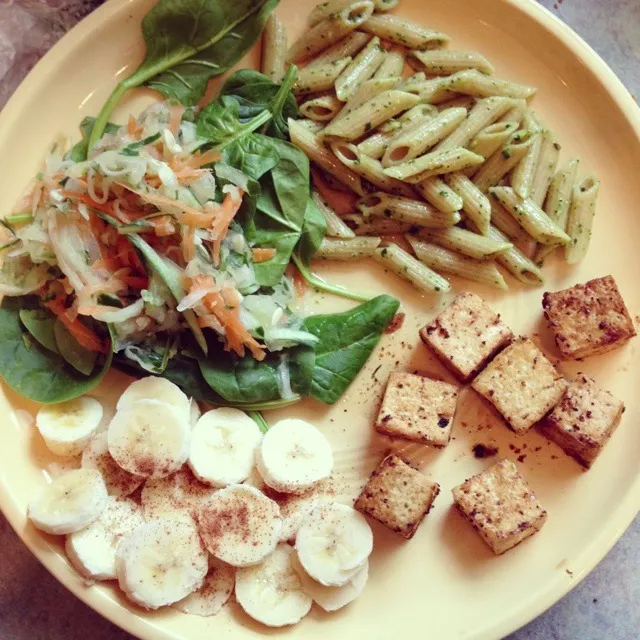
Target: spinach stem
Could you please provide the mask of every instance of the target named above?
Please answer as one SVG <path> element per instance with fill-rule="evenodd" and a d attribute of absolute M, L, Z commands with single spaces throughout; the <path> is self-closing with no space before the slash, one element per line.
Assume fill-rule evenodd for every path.
<path fill-rule="evenodd" d="M 366 302 L 372 299 L 368 296 L 352 292 L 338 285 L 333 285 L 323 280 L 311 272 L 307 266 L 303 262 L 298 255 L 292 254 L 292 259 L 296 265 L 304 279 L 312 286 L 316 289 L 322 291 L 359 302 Z"/>
<path fill-rule="evenodd" d="M 278 91 L 269 105 L 269 111 L 273 114 L 277 114 L 281 112 L 293 86 L 298 76 L 298 68 L 294 65 L 290 65 L 281 83 Z"/>
<path fill-rule="evenodd" d="M 249 417 L 253 419 L 264 434 L 269 430 L 269 426 L 266 421 L 262 415 L 259 411 L 249 411 L 248 413 Z"/>
<path fill-rule="evenodd" d="M 127 90 L 135 86 L 128 82 L 129 77 L 119 83 L 114 90 L 111 95 L 102 108 L 94 123 L 88 143 L 87 150 L 87 155 L 102 136 L 113 111 Z"/>
<path fill-rule="evenodd" d="M 261 113 L 237 129 L 234 134 L 215 147 L 220 150 L 260 128 L 260 127 L 268 122 L 272 118 L 272 114 L 266 110 Z"/>

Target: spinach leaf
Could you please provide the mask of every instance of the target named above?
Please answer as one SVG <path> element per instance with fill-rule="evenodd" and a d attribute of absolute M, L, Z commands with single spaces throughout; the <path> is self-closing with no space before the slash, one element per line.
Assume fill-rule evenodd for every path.
<path fill-rule="evenodd" d="M 88 155 L 89 142 L 89 138 L 94 127 L 96 119 L 92 117 L 84 117 L 80 124 L 80 128 L 82 139 L 72 147 L 67 156 L 67 158 L 75 162 L 81 162 L 86 160 Z M 104 129 L 104 133 L 110 134 L 114 134 L 118 132 L 119 126 L 110 122 L 107 122 Z"/>
<path fill-rule="evenodd" d="M 318 250 L 326 233 L 326 221 L 323 214 L 313 200 L 310 197 L 307 204 L 302 232 L 297 248 L 297 252 L 301 259 L 307 264 L 310 262 L 313 256 Z"/>
<path fill-rule="evenodd" d="M 169 360 L 172 344 L 172 340 L 167 340 L 164 345 L 160 343 L 154 345 L 145 343 L 127 346 L 124 351 L 125 355 L 138 366 L 150 373 L 157 375 L 161 374 L 166 370 Z"/>
<path fill-rule="evenodd" d="M 94 368 L 97 357 L 97 353 L 88 350 L 82 347 L 79 343 L 70 333 L 63 323 L 56 319 L 53 329 L 57 348 L 59 353 L 67 363 L 79 372 L 86 376 L 90 375 Z"/>
<path fill-rule="evenodd" d="M 310 396 L 328 404 L 335 403 L 355 378 L 377 344 L 383 332 L 395 315 L 399 307 L 399 301 L 389 295 L 381 295 L 347 312 L 339 314 L 311 316 L 305 319 L 302 328 L 317 336 L 321 340 L 315 347 L 316 358 Z"/>
<path fill-rule="evenodd" d="M 28 309 L 20 309 L 19 314 L 20 321 L 29 332 L 42 346 L 56 354 L 59 354 L 54 333 L 54 326 L 56 322 L 56 317 L 48 311 L 37 309 L 32 310 Z"/>
<path fill-rule="evenodd" d="M 110 115 L 122 97 L 128 90 L 145 84 L 161 92 L 165 97 L 177 100 L 186 105 L 195 105 L 204 94 L 209 79 L 228 70 L 251 48 L 259 36 L 269 15 L 280 0 L 160 0 L 149 12 L 142 21 L 142 32 L 146 46 L 146 56 L 136 71 L 118 84 L 100 112 L 90 137 L 89 148 L 93 147 L 102 134 Z"/>
<path fill-rule="evenodd" d="M 259 427 L 262 433 L 266 433 L 270 427 L 262 415 L 259 411 L 250 411 L 249 415 Z"/>
<path fill-rule="evenodd" d="M 255 180 L 259 180 L 264 174 L 272 170 L 280 160 L 271 138 L 257 134 L 250 134 L 238 140 L 233 144 L 223 148 L 222 155 L 223 161 Z"/>
<path fill-rule="evenodd" d="M 88 392 L 99 384 L 109 369 L 112 356 L 111 352 L 93 370 L 89 376 L 77 373 L 63 358 L 49 350 L 43 348 L 28 332 L 24 332 L 19 317 L 20 310 L 30 306 L 29 301 L 24 298 L 11 298 L 5 297 L 0 308 L 0 375 L 7 385 L 26 398 L 43 403 L 58 403 L 78 397 Z"/>

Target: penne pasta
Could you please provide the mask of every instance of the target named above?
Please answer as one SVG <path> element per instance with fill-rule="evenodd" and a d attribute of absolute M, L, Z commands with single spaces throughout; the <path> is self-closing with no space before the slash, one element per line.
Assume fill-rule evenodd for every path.
<path fill-rule="evenodd" d="M 445 183 L 462 199 L 463 205 L 463 210 L 466 215 L 476 226 L 483 235 L 487 232 L 491 221 L 491 204 L 489 200 L 476 186 L 467 176 L 460 172 L 456 172 L 445 175 Z"/>
<path fill-rule="evenodd" d="M 474 107 L 477 101 L 473 96 L 463 95 L 457 95 L 457 96 L 445 102 L 438 103 L 438 110 L 440 111 L 451 108 L 460 107 L 464 108 L 468 111 Z"/>
<path fill-rule="evenodd" d="M 372 256 L 374 252 L 381 243 L 381 239 L 378 237 L 361 236 L 347 239 L 324 238 L 313 259 L 340 260 L 344 260 L 359 259 Z"/>
<path fill-rule="evenodd" d="M 438 245 L 417 239 L 415 236 L 405 235 L 418 259 L 432 269 L 492 287 L 504 290 L 509 289 L 495 262 L 491 261 L 482 261 L 474 259 Z"/>
<path fill-rule="evenodd" d="M 395 47 L 387 52 L 384 57 L 382 63 L 378 68 L 373 77 L 377 79 L 392 77 L 400 77 L 403 73 L 405 62 L 405 56 L 401 47 Z"/>
<path fill-rule="evenodd" d="M 301 104 L 299 108 L 300 114 L 312 120 L 320 122 L 326 122 L 333 119 L 342 108 L 343 104 L 333 93 L 327 93 L 310 98 Z"/>
<path fill-rule="evenodd" d="M 495 97 L 479 100 L 469 113 L 465 121 L 435 148 L 441 150 L 449 149 L 457 147 L 466 147 L 473 138 L 483 129 L 497 120 L 503 114 L 512 107 L 513 101 L 507 98 Z"/>
<path fill-rule="evenodd" d="M 384 59 L 385 53 L 380 43 L 380 39 L 375 36 L 349 64 L 338 77 L 335 82 L 335 88 L 336 94 L 341 101 L 346 102 L 354 93 L 363 82 L 371 78 Z"/>
<path fill-rule="evenodd" d="M 441 276 L 394 243 L 390 243 L 386 246 L 375 250 L 373 256 L 378 262 L 415 286 L 418 290 L 428 293 L 441 293 L 449 291 L 451 287 L 449 282 Z"/>
<path fill-rule="evenodd" d="M 465 71 L 462 71 L 454 74 L 448 78 L 448 88 L 453 91 L 480 97 L 486 97 L 499 96 L 517 99 L 527 99 L 533 96 L 537 90 L 536 88 L 517 84 L 506 80 L 488 76 L 473 69 Z"/>
<path fill-rule="evenodd" d="M 537 167 L 542 143 L 542 134 L 540 133 L 534 136 L 531 144 L 525 154 L 512 171 L 510 182 L 511 186 L 517 195 L 524 199 L 530 198 L 533 186 L 533 182 Z"/>
<path fill-rule="evenodd" d="M 320 3 L 310 12 L 308 19 L 310 26 L 313 26 L 326 19 L 334 15 L 338 14 L 354 2 L 354 0 L 327 0 Z"/>
<path fill-rule="evenodd" d="M 417 24 L 389 14 L 381 15 L 372 15 L 361 27 L 362 30 L 399 45 L 412 49 L 423 49 L 438 48 L 447 44 L 450 39 L 446 34 L 423 27 Z"/>
<path fill-rule="evenodd" d="M 394 88 L 398 82 L 398 78 L 385 78 L 383 79 L 371 79 L 362 83 L 352 95 L 334 120 L 334 123 L 338 121 L 379 94 Z"/>
<path fill-rule="evenodd" d="M 407 223 L 402 223 L 385 217 L 383 218 L 372 217 L 366 218 L 360 214 L 349 214 L 342 219 L 352 225 L 357 236 L 370 235 L 378 236 L 383 235 L 403 234 L 409 232 L 413 226 Z"/>
<path fill-rule="evenodd" d="M 498 122 L 516 122 L 520 125 L 528 109 L 528 105 L 525 99 L 519 99 L 514 101 L 513 107 L 505 113 L 502 117 L 498 119 Z"/>
<path fill-rule="evenodd" d="M 424 51 L 412 51 L 411 56 L 418 60 L 427 74 L 432 75 L 449 75 L 465 70 L 474 69 L 485 74 L 492 74 L 494 71 L 493 67 L 483 56 L 476 52 L 445 49 L 436 49 Z"/>
<path fill-rule="evenodd" d="M 524 199 L 517 195 L 512 187 L 492 187 L 489 192 L 513 217 L 531 236 L 535 240 L 542 244 L 550 245 L 567 244 L 571 239 L 564 231 L 557 226 L 535 202 L 529 198 Z"/>
<path fill-rule="evenodd" d="M 360 176 L 351 171 L 340 162 L 332 152 L 323 145 L 315 134 L 307 128 L 291 118 L 288 121 L 291 142 L 303 151 L 311 161 L 315 163 L 332 177 L 360 196 L 364 197 L 365 193 Z"/>
<path fill-rule="evenodd" d="M 554 133 L 550 130 L 547 130 L 542 133 L 542 139 L 540 151 L 532 186 L 531 193 L 531 198 L 541 207 L 545 201 L 546 196 L 557 166 L 561 147 Z"/>
<path fill-rule="evenodd" d="M 415 184 L 431 176 L 445 174 L 453 171 L 457 171 L 483 162 L 484 158 L 466 149 L 460 147 L 441 151 L 436 150 L 402 164 L 396 165 L 385 169 L 385 173 L 389 176 L 403 181 Z"/>
<path fill-rule="evenodd" d="M 517 129 L 518 125 L 515 121 L 508 121 L 506 122 L 497 122 L 486 127 L 479 132 L 471 141 L 468 146 L 469 150 L 482 156 L 488 158 L 508 141 Z"/>
<path fill-rule="evenodd" d="M 403 163 L 418 157 L 445 137 L 460 124 L 467 114 L 466 110 L 462 108 L 454 108 L 443 111 L 434 117 L 428 117 L 418 122 L 406 131 L 401 131 L 389 141 L 387 148 L 382 159 L 383 166 L 387 167 Z"/>
<path fill-rule="evenodd" d="M 545 283 L 541 269 L 531 260 L 513 245 L 510 249 L 496 256 L 496 262 L 514 276 L 518 280 L 523 283 L 529 285 L 539 285 Z M 487 237 L 497 242 L 501 241 L 505 242 L 509 239 L 502 232 L 492 225 L 489 230 Z"/>
<path fill-rule="evenodd" d="M 308 66 L 299 71 L 297 80 L 293 88 L 293 93 L 297 95 L 327 91 L 333 88 L 334 83 L 337 78 L 350 62 L 351 58 L 343 58 L 345 59 L 322 65 Z"/>
<path fill-rule="evenodd" d="M 263 33 L 261 66 L 262 72 L 270 78 L 274 83 L 280 83 L 284 77 L 286 69 L 286 65 L 285 61 L 287 53 L 287 37 L 285 27 L 279 18 L 273 12 L 265 24 Z"/>
<path fill-rule="evenodd" d="M 565 248 L 565 258 L 569 264 L 576 264 L 582 260 L 587 253 L 590 241 L 596 204 L 600 183 L 595 175 L 589 175 L 576 183 L 573 188 L 567 223 L 567 233 L 570 238 L 570 242 Z"/>
<path fill-rule="evenodd" d="M 307 67 L 331 63 L 344 58 L 349 57 L 353 58 L 371 39 L 371 35 L 358 31 L 354 31 L 345 38 L 341 40 L 334 45 L 324 51 L 318 56 L 308 62 Z"/>
<path fill-rule="evenodd" d="M 352 238 L 356 235 L 337 214 L 317 191 L 312 190 L 311 197 L 314 202 L 325 218 L 326 226 L 326 235 L 331 237 L 342 238 Z"/>
<path fill-rule="evenodd" d="M 375 7 L 375 12 L 383 12 L 388 11 L 394 8 L 399 4 L 399 0 L 373 0 Z"/>
<path fill-rule="evenodd" d="M 375 192 L 359 200 L 357 206 L 365 217 L 372 216 L 385 217 L 423 227 L 436 228 L 445 228 L 457 224 L 461 218 L 460 214 L 456 212 L 443 212 L 419 200 L 392 195 L 382 192 Z"/>
<path fill-rule="evenodd" d="M 355 145 L 340 141 L 336 141 L 332 143 L 331 148 L 336 158 L 354 173 L 357 174 L 379 189 L 394 194 L 411 198 L 415 194 L 412 188 L 408 185 L 385 174 L 383 167 L 378 161 L 363 154 Z"/>
<path fill-rule="evenodd" d="M 323 130 L 324 126 L 323 122 L 315 121 L 305 118 L 303 118 L 296 121 L 297 123 L 313 133 L 316 134 Z"/>
<path fill-rule="evenodd" d="M 497 241 L 488 236 L 483 235 L 464 229 L 455 226 L 445 229 L 436 230 L 430 229 L 421 229 L 418 233 L 419 237 L 463 254 L 469 257 L 481 260 L 492 259 L 510 249 L 513 245 L 507 241 Z"/>
<path fill-rule="evenodd" d="M 497 199 L 492 197 L 490 201 L 491 213 L 491 224 L 501 231 L 514 243 L 521 244 L 525 244 L 533 242 L 533 238 L 527 232 L 499 202 Z"/>
<path fill-rule="evenodd" d="M 293 63 L 310 58 L 342 39 L 365 23 L 373 14 L 373 3 L 368 0 L 360 0 L 351 3 L 340 11 L 319 22 L 298 39 L 288 50 L 286 60 Z"/>
<path fill-rule="evenodd" d="M 418 99 L 411 94 L 395 90 L 389 90 L 378 95 L 355 109 L 337 122 L 329 124 L 322 133 L 323 137 L 335 137 L 347 140 L 354 140 L 363 136 L 384 122 L 414 106 L 418 103 Z"/>
<path fill-rule="evenodd" d="M 441 211 L 448 212 L 460 211 L 463 206 L 462 198 L 455 193 L 443 180 L 438 177 L 432 177 L 424 180 L 414 186 L 424 199 Z"/>
<path fill-rule="evenodd" d="M 457 96 L 457 93 L 449 89 L 447 84 L 448 80 L 445 78 L 433 78 L 431 79 L 406 81 L 399 86 L 400 89 L 413 94 L 420 98 L 420 101 L 432 104 L 439 104 L 452 99 Z"/>

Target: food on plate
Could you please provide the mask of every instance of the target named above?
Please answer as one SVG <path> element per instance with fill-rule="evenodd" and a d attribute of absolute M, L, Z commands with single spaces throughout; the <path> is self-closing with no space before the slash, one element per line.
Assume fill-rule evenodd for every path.
<path fill-rule="evenodd" d="M 635 326 L 613 277 L 609 275 L 557 292 L 545 292 L 542 303 L 545 317 L 555 336 L 555 340 L 563 359 L 567 360 L 578 359 L 602 353 L 623 345 L 636 334 Z"/>
<path fill-rule="evenodd" d="M 299 419 L 285 419 L 271 426 L 264 436 L 257 452 L 257 467 L 266 485 L 281 493 L 305 493 L 320 481 L 329 477 L 333 468 L 333 452 L 327 439 L 318 429 L 309 423 Z"/>
<path fill-rule="evenodd" d="M 495 407 L 510 428 L 517 434 L 525 433 L 560 401 L 567 387 L 567 383 L 554 366 L 534 344 L 531 340 L 521 336 L 500 352 L 490 364 L 472 382 L 472 388 Z"/>
<path fill-rule="evenodd" d="M 159 519 L 144 524 L 128 535 L 118 547 L 116 554 L 116 569 L 120 587 L 132 601 L 147 609 L 156 609 L 180 601 L 202 585 L 208 570 L 208 559 L 206 551 L 203 547 L 194 524 L 181 521 Z"/>
<path fill-rule="evenodd" d="M 53 480 L 50 484 L 46 485 L 28 506 L 28 515 L 34 525 L 39 529 L 48 533 L 59 535 L 75 532 L 85 528 L 98 519 L 108 504 L 108 493 L 103 479 L 98 471 L 90 469 L 75 469 L 66 472 Z"/>
<path fill-rule="evenodd" d="M 103 415 L 102 405 L 95 399 L 87 396 L 83 396 L 69 401 L 54 405 L 47 405 L 40 408 L 36 416 L 36 425 L 47 446 L 52 453 L 64 457 L 72 457 L 80 454 L 87 445 L 98 429 Z"/>
<path fill-rule="evenodd" d="M 262 433 L 255 421 L 242 411 L 232 408 L 219 408 L 207 412 L 201 416 L 192 431 L 188 463 L 195 476 L 201 481 L 219 488 L 232 484 L 240 483 L 247 479 L 255 465 L 256 451 L 262 440 Z"/>
<path fill-rule="evenodd" d="M 111 496 L 99 518 L 87 527 L 68 535 L 66 539 L 65 550 L 69 559 L 75 568 L 85 577 L 92 580 L 109 580 L 116 579 L 116 555 L 118 547 L 124 538 L 131 534 L 145 523 L 141 508 L 129 498 L 118 498 Z"/>
<path fill-rule="evenodd" d="M 449 444 L 459 389 L 453 385 L 410 373 L 392 372 L 389 377 L 383 400 L 374 426 L 378 432 L 391 436 L 428 444 L 437 447 L 443 447 Z"/>
<path fill-rule="evenodd" d="M 479 474 L 474 476 L 452 490 L 454 500 L 457 507 L 495 554 L 499 555 L 511 549 L 541 529 L 547 518 L 547 513 L 540 504 L 529 485 L 519 472 L 515 464 L 506 458 L 497 462 Z"/>
<path fill-rule="evenodd" d="M 465 292 L 458 295 L 451 304 L 432 321 L 420 330 L 420 338 L 456 376 L 462 382 L 470 382 L 496 354 L 512 341 L 513 333 L 500 318 L 477 294 Z"/>
<path fill-rule="evenodd" d="M 191 404 L 189 399 L 179 387 L 166 379 L 155 376 L 146 376 L 131 383 L 120 397 L 116 406 L 117 410 L 121 410 L 126 409 L 139 400 L 154 400 L 165 403 L 171 406 L 181 414 L 191 420 Z"/>
<path fill-rule="evenodd" d="M 399 456 L 392 454 L 383 459 L 362 490 L 355 504 L 356 509 L 369 515 L 406 539 L 411 539 L 430 510 L 440 491 L 440 486 L 412 467 Z"/>
<path fill-rule="evenodd" d="M 619 424 L 624 408 L 624 403 L 605 390 L 599 389 L 594 380 L 584 375 L 580 375 L 570 383 L 561 401 L 545 419 L 541 424 L 541 429 L 545 436 L 557 444 L 567 453 L 588 469 L 599 455 Z"/>

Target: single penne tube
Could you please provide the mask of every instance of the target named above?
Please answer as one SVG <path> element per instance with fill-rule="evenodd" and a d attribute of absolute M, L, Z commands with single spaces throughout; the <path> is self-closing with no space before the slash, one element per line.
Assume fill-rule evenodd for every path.
<path fill-rule="evenodd" d="M 327 91 L 333 89 L 335 81 L 343 70 L 347 67 L 351 60 L 349 57 L 344 59 L 322 65 L 307 66 L 299 71 L 297 79 L 293 87 L 293 94 L 300 95 L 310 93 L 317 93 Z"/>
<path fill-rule="evenodd" d="M 568 215 L 567 226 L 567 233 L 570 238 L 570 243 L 565 246 L 565 259 L 570 264 L 576 264 L 584 258 L 588 250 L 591 236 L 593 220 L 595 213 L 596 204 L 600 183 L 596 175 L 588 175 L 573 186 L 571 203 Z"/>
<path fill-rule="evenodd" d="M 476 186 L 470 179 L 461 172 L 454 172 L 446 175 L 444 179 L 447 185 L 462 199 L 463 205 L 463 210 L 467 217 L 474 222 L 482 234 L 487 233 L 491 219 L 491 204 L 489 200 Z"/>
<path fill-rule="evenodd" d="M 370 217 L 366 218 L 361 214 L 350 214 L 343 217 L 343 220 L 353 226 L 355 234 L 359 236 L 373 235 L 374 236 L 403 234 L 409 232 L 413 227 L 412 225 L 387 218 Z"/>
<path fill-rule="evenodd" d="M 393 89 L 396 85 L 399 78 L 391 78 L 375 79 L 376 78 L 365 81 L 361 84 L 351 96 L 342 109 L 335 117 L 334 122 L 337 122 L 353 111 L 381 93 Z"/>
<path fill-rule="evenodd" d="M 512 246 L 510 249 L 496 256 L 496 262 L 514 276 L 518 280 L 523 283 L 529 285 L 539 285 L 544 283 L 542 271 L 537 265 L 516 247 Z M 505 242 L 509 239 L 498 229 L 495 226 L 491 225 L 487 236 L 496 242 Z"/>
<path fill-rule="evenodd" d="M 403 49 L 399 47 L 394 47 L 394 48 L 386 52 L 384 59 L 378 68 L 373 77 L 377 79 L 381 78 L 396 77 L 400 77 L 403 73 L 405 62 L 405 57 Z"/>
<path fill-rule="evenodd" d="M 532 186 L 531 193 L 531 198 L 541 207 L 545 201 L 551 181 L 555 173 L 558 162 L 561 147 L 553 131 L 547 129 L 542 134 L 542 139 L 540 151 Z"/>
<path fill-rule="evenodd" d="M 492 197 L 490 201 L 491 213 L 491 218 L 490 223 L 504 233 L 513 243 L 522 244 L 530 243 L 534 240 L 529 234 L 498 201 L 497 199 Z"/>
<path fill-rule="evenodd" d="M 261 69 L 264 74 L 270 77 L 273 82 L 280 83 L 284 77 L 286 69 L 287 39 L 286 31 L 283 24 L 276 14 L 272 13 L 265 25 L 263 33 Z"/>
<path fill-rule="evenodd" d="M 422 229 L 417 233 L 422 239 L 426 239 L 437 244 L 456 251 L 470 257 L 481 260 L 492 259 L 510 249 L 514 245 L 507 241 L 497 241 L 487 236 L 454 226 L 446 229 L 435 230 L 433 229 Z"/>
<path fill-rule="evenodd" d="M 544 208 L 545 212 L 560 228 L 566 231 L 567 222 L 573 187 L 576 181 L 576 177 L 579 164 L 579 158 L 573 158 L 566 163 L 553 177 L 548 192 Z"/>
<path fill-rule="evenodd" d="M 475 282 L 499 289 L 505 290 L 509 288 L 494 261 L 480 261 L 435 244 L 420 240 L 414 236 L 406 235 L 406 239 L 410 244 L 417 258 L 422 262 L 435 271 L 457 276 Z"/>
<path fill-rule="evenodd" d="M 312 120 L 307 118 L 302 118 L 296 121 L 297 123 L 313 133 L 316 134 L 323 130 L 324 126 L 325 126 L 323 122 L 317 121 Z"/>
<path fill-rule="evenodd" d="M 463 108 L 454 108 L 443 111 L 434 117 L 428 117 L 421 121 L 416 122 L 409 130 L 398 133 L 388 144 L 382 159 L 383 166 L 387 167 L 404 163 L 421 155 L 436 144 L 454 130 L 467 115 L 467 111 Z"/>
<path fill-rule="evenodd" d="M 529 198 L 524 199 L 517 195 L 512 187 L 491 187 L 490 193 L 536 241 L 542 244 L 553 245 L 566 245 L 571 239 L 564 231 L 557 226 L 535 202 Z"/>
<path fill-rule="evenodd" d="M 308 20 L 310 26 L 313 26 L 326 19 L 334 15 L 338 14 L 354 2 L 354 0 L 327 0 L 320 3 L 309 13 Z M 374 11 L 375 9 L 375 2 L 374 4 Z"/>
<path fill-rule="evenodd" d="M 533 131 L 537 131 L 541 132 L 544 128 L 540 122 L 537 116 L 533 110 L 527 107 L 526 111 L 524 113 L 521 124 L 521 128 L 526 129 Z"/>
<path fill-rule="evenodd" d="M 317 191 L 312 190 L 311 197 L 314 202 L 325 218 L 326 226 L 326 235 L 331 237 L 340 238 L 351 238 L 355 237 L 355 233 L 337 214 Z"/>
<path fill-rule="evenodd" d="M 370 257 L 382 241 L 379 237 L 374 237 L 362 236 L 349 239 L 324 238 L 313 259 L 340 260 L 349 260 Z"/>
<path fill-rule="evenodd" d="M 385 174 L 384 169 L 380 162 L 363 154 L 355 145 L 341 141 L 335 141 L 331 144 L 331 148 L 336 158 L 354 173 L 360 176 L 379 189 L 393 194 L 411 198 L 415 194 L 412 188 L 408 185 Z"/>
<path fill-rule="evenodd" d="M 319 55 L 308 62 L 307 67 L 326 64 L 348 57 L 352 58 L 371 40 L 372 36 L 368 34 L 358 31 L 354 31 L 346 37 L 324 51 Z"/>
<path fill-rule="evenodd" d="M 455 95 L 457 96 L 447 101 L 438 103 L 437 107 L 439 111 L 451 108 L 460 107 L 464 108 L 468 111 L 472 109 L 475 105 L 477 101 L 473 96 L 463 95 Z"/>
<path fill-rule="evenodd" d="M 327 93 L 311 97 L 301 104 L 299 108 L 300 114 L 312 120 L 320 122 L 326 122 L 332 120 L 343 107 L 343 103 L 332 93 Z"/>
<path fill-rule="evenodd" d="M 419 61 L 428 75 L 449 75 L 465 70 L 474 69 L 485 74 L 492 74 L 495 68 L 478 52 L 444 49 L 413 51 L 410 54 Z"/>
<path fill-rule="evenodd" d="M 347 140 L 354 140 L 363 136 L 368 132 L 376 128 L 382 123 L 416 105 L 419 101 L 417 97 L 403 91 L 391 90 L 381 93 L 357 108 L 343 118 L 340 118 L 338 122 L 329 124 L 323 131 L 323 137 L 335 137 Z"/>
<path fill-rule="evenodd" d="M 441 151 L 434 151 L 404 163 L 387 168 L 385 172 L 388 176 L 414 184 L 418 183 L 427 178 L 436 175 L 440 175 L 459 170 L 482 163 L 484 158 L 466 149 L 460 147 Z"/>
<path fill-rule="evenodd" d="M 481 192 L 487 193 L 490 187 L 497 185 L 500 181 L 509 171 L 515 167 L 525 154 L 533 141 L 531 132 L 520 130 L 513 134 L 508 142 L 492 154 L 473 176 L 472 180 Z"/>
<path fill-rule="evenodd" d="M 506 122 L 497 122 L 487 126 L 478 133 L 471 141 L 468 146 L 469 150 L 485 158 L 489 157 L 509 140 L 518 127 L 518 123 L 514 121 L 508 121 Z"/>
<path fill-rule="evenodd" d="M 493 97 L 478 101 L 471 110 L 466 118 L 456 130 L 439 143 L 436 149 L 443 150 L 458 147 L 466 147 L 473 138 L 483 129 L 497 120 L 503 113 L 511 108 L 513 101 L 507 98 L 497 97 Z"/>
<path fill-rule="evenodd" d="M 414 187 L 422 196 L 425 200 L 441 211 L 446 212 L 451 212 L 460 211 L 463 206 L 463 199 L 451 189 L 441 178 L 435 176 L 426 179 L 414 185 Z"/>
<path fill-rule="evenodd" d="M 397 16 L 388 14 L 376 14 L 369 18 L 360 28 L 367 32 L 394 43 L 412 49 L 425 49 L 438 48 L 447 44 L 450 39 L 446 34 L 424 27 L 416 23 L 405 20 Z"/>
<path fill-rule="evenodd" d="M 513 170 L 511 174 L 510 181 L 511 186 L 517 195 L 524 199 L 529 198 L 532 192 L 534 177 L 537 169 L 543 137 L 541 133 L 534 136 L 532 143 L 523 157 Z"/>
<path fill-rule="evenodd" d="M 404 79 L 402 83 L 399 86 L 400 89 L 404 87 L 412 84 L 426 82 L 427 78 L 426 74 L 422 71 L 418 71 Z"/>
<path fill-rule="evenodd" d="M 368 0 L 361 0 L 351 3 L 338 12 L 332 14 L 305 32 L 296 42 L 292 44 L 287 53 L 287 61 L 293 63 L 310 58 L 326 49 L 360 27 L 372 16 L 374 7 L 372 2 Z"/>
<path fill-rule="evenodd" d="M 457 72 L 448 78 L 448 88 L 453 91 L 480 97 L 500 96 L 517 99 L 527 99 L 533 96 L 537 92 L 537 88 L 517 84 L 506 80 L 486 75 L 474 69 Z"/>
<path fill-rule="evenodd" d="M 379 38 L 374 37 L 357 55 L 343 71 L 335 81 L 335 88 L 336 94 L 341 101 L 346 102 L 353 94 L 363 82 L 371 78 L 384 59 L 385 52 L 380 43 Z"/>
<path fill-rule="evenodd" d="M 512 108 L 507 111 L 502 117 L 498 119 L 498 122 L 517 122 L 519 126 L 522 121 L 524 116 L 528 109 L 528 105 L 526 99 L 518 99 L 514 101 Z"/>
<path fill-rule="evenodd" d="M 447 78 L 440 78 L 436 77 L 431 79 L 407 81 L 400 85 L 399 89 L 416 95 L 423 102 L 431 104 L 439 104 L 455 98 L 458 94 L 447 87 Z"/>
<path fill-rule="evenodd" d="M 436 228 L 444 228 L 455 225 L 462 219 L 458 212 L 443 212 L 420 200 L 391 195 L 383 192 L 374 192 L 358 201 L 356 206 L 365 217 L 372 216 L 385 217 L 423 227 Z"/>
<path fill-rule="evenodd" d="M 428 293 L 444 293 L 451 289 L 450 283 L 443 277 L 412 256 L 406 251 L 393 242 L 385 246 L 377 248 L 372 256 L 381 264 L 409 282 L 419 290 Z"/>
<path fill-rule="evenodd" d="M 399 0 L 373 0 L 375 7 L 375 12 L 384 12 L 389 11 L 394 8 L 399 4 Z"/>
<path fill-rule="evenodd" d="M 288 122 L 291 142 L 303 151 L 311 161 L 315 163 L 332 177 L 360 196 L 366 195 L 360 176 L 346 168 L 328 148 L 324 146 L 317 136 L 309 129 L 290 118 Z"/>

